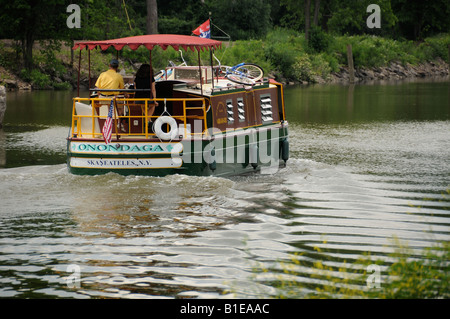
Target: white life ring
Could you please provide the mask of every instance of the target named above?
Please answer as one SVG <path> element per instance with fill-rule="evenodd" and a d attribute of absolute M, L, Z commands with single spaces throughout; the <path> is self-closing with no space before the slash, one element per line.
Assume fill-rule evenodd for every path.
<path fill-rule="evenodd" d="M 169 116 L 159 116 L 161 117 L 157 118 L 154 124 L 154 131 L 157 137 L 163 140 L 172 140 L 176 138 L 178 134 L 178 129 L 176 120 L 173 117 Z M 164 124 L 168 124 L 170 128 L 170 129 L 167 133 L 162 130 L 162 125 Z"/>

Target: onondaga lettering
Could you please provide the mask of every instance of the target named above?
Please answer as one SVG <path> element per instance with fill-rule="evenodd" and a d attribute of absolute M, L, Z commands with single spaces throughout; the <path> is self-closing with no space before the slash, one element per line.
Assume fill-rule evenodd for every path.
<path fill-rule="evenodd" d="M 144 145 L 135 144 L 131 145 L 127 144 L 117 144 L 115 145 L 111 144 L 105 145 L 107 144 L 91 144 L 79 143 L 75 149 L 76 151 L 83 152 L 125 152 L 132 153 L 155 152 L 153 153 L 160 152 L 169 152 L 173 148 L 171 145 L 151 144 L 142 144 Z"/>

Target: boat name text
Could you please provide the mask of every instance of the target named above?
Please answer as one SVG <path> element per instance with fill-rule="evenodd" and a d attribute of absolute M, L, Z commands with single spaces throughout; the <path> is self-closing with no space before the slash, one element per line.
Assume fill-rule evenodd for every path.
<path fill-rule="evenodd" d="M 141 144 L 137 143 L 117 144 L 111 144 L 89 143 L 82 143 L 72 142 L 71 147 L 72 152 L 83 153 L 148 153 L 171 153 L 174 148 L 175 148 L 176 144 Z"/>

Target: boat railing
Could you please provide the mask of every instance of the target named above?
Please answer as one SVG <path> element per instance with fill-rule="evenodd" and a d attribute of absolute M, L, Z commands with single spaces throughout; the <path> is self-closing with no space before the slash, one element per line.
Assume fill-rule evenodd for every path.
<path fill-rule="evenodd" d="M 112 117 L 113 121 L 112 136 L 118 138 L 158 138 L 147 124 L 150 121 L 155 122 L 161 115 L 169 115 L 174 118 L 179 126 L 179 136 L 183 137 L 199 135 L 204 135 L 207 131 L 207 120 L 206 115 L 209 102 L 208 98 L 157 98 L 153 99 L 143 98 L 124 97 L 116 96 L 113 101 L 113 108 Z M 73 103 L 71 133 L 71 137 L 78 138 L 82 138 L 103 139 L 102 129 L 105 121 L 106 121 L 111 104 L 112 98 L 108 97 L 91 97 L 87 98 L 75 97 Z M 166 103 L 171 103 L 180 105 L 182 106 L 177 108 L 176 114 L 168 114 L 166 107 Z M 147 110 L 156 102 L 160 105 L 155 109 L 159 112 L 164 109 L 165 113 L 149 115 Z M 203 123 L 200 131 L 191 131 L 191 124 L 195 120 L 199 120 Z"/>
<path fill-rule="evenodd" d="M 207 66 L 168 66 L 164 71 L 159 80 L 182 80 L 188 82 L 202 83 L 203 84 L 210 83 L 213 79 L 213 72 L 211 71 L 211 67 Z"/>

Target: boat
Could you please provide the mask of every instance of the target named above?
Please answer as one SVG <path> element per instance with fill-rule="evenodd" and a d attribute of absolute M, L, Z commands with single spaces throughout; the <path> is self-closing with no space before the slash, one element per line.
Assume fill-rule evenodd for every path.
<path fill-rule="evenodd" d="M 80 175 L 95 175 L 113 172 L 124 175 L 138 175 L 161 176 L 173 174 L 226 176 L 257 172 L 271 174 L 284 167 L 289 157 L 288 123 L 286 117 L 282 84 L 264 77 L 252 83 L 237 84 L 220 74 L 218 65 L 213 63 L 213 53 L 223 45 L 220 41 L 192 36 L 165 34 L 136 36 L 102 41 L 79 41 L 74 44 L 73 50 L 79 50 L 78 65 L 78 93 L 72 102 L 72 119 L 67 141 L 67 164 L 70 173 Z M 127 46 L 133 50 L 143 46 L 148 49 L 150 66 L 152 50 L 158 46 L 164 50 L 171 46 L 176 50 L 190 50 L 198 53 L 198 66 L 171 66 L 165 71 L 172 76 L 156 82 L 156 98 L 134 98 L 138 90 L 128 88 L 116 91 L 113 97 L 100 95 L 108 91 L 95 88 L 89 82 L 90 92 L 89 97 L 80 97 L 80 75 L 82 51 L 87 51 L 90 77 L 90 51 L 96 49 L 106 50 L 112 47 L 118 51 Z M 201 65 L 200 53 L 204 51 L 209 52 L 210 65 Z M 156 101 L 158 105 L 154 114 L 149 116 L 147 106 Z M 110 140 L 105 140 L 104 129 L 110 124 Z"/>

